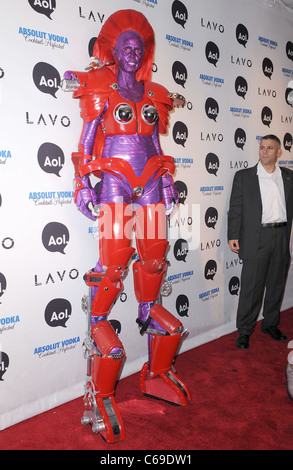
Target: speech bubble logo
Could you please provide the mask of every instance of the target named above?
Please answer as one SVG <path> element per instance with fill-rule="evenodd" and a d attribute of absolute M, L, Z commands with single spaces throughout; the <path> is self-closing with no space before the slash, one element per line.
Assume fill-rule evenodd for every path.
<path fill-rule="evenodd" d="M 88 47 L 88 53 L 90 58 L 94 56 L 94 46 L 97 39 L 97 37 L 92 37 L 89 42 Z"/>
<path fill-rule="evenodd" d="M 217 264 L 215 260 L 209 260 L 206 264 L 205 266 L 204 275 L 207 280 L 214 280 L 214 277 L 217 272 Z"/>
<path fill-rule="evenodd" d="M 176 144 L 181 145 L 184 147 L 188 137 L 188 129 L 184 122 L 178 121 L 174 124 L 173 129 L 173 138 Z"/>
<path fill-rule="evenodd" d="M 50 301 L 47 306 L 45 310 L 45 314 L 44 315 L 46 323 L 51 327 L 56 327 L 60 326 L 66 329 L 66 323 L 69 319 L 71 315 L 72 311 L 72 307 L 69 301 L 65 299 L 61 298 L 57 298 Z"/>
<path fill-rule="evenodd" d="M 219 159 L 217 155 L 213 153 L 208 153 L 205 160 L 205 164 L 207 172 L 216 176 L 219 169 Z"/>
<path fill-rule="evenodd" d="M 236 94 L 244 99 L 247 93 L 248 89 L 248 85 L 246 79 L 240 76 L 238 76 L 235 81 L 235 88 Z"/>
<path fill-rule="evenodd" d="M 216 208 L 212 207 L 211 207 L 209 208 L 208 208 L 205 214 L 205 222 L 207 227 L 215 229 L 215 226 L 218 220 L 218 212 Z"/>
<path fill-rule="evenodd" d="M 174 183 L 178 191 L 179 201 L 179 203 L 184 205 L 187 197 L 188 193 L 187 185 L 183 182 L 178 180 Z"/>
<path fill-rule="evenodd" d="M 184 88 L 188 75 L 187 70 L 184 64 L 178 61 L 176 61 L 173 63 L 172 70 L 172 75 L 175 82 L 180 85 Z"/>
<path fill-rule="evenodd" d="M 291 152 L 292 145 L 292 141 L 293 139 L 291 134 L 290 133 L 286 133 L 284 136 L 283 143 L 284 149 L 290 152 Z"/>
<path fill-rule="evenodd" d="M 6 290 L 7 286 L 7 281 L 3 273 L 0 272 L 0 296 L 1 298 L 4 294 Z"/>
<path fill-rule="evenodd" d="M 38 0 L 40 1 L 32 0 L 28 0 L 28 2 L 33 9 L 34 10 L 38 13 L 43 14 L 49 18 L 51 21 L 52 19 L 50 16 L 54 11 L 56 8 L 56 0 Z"/>
<path fill-rule="evenodd" d="M 46 225 L 43 230 L 42 235 L 42 241 L 45 248 L 50 252 L 58 252 L 65 255 L 64 251 L 69 241 L 69 233 L 68 229 L 64 224 L 57 222 L 51 222 Z"/>
<path fill-rule="evenodd" d="M 212 64 L 216 67 L 217 65 L 217 63 L 220 57 L 220 52 L 218 47 L 214 42 L 210 41 L 206 44 L 205 52 L 206 58 L 208 62 Z"/>
<path fill-rule="evenodd" d="M 3 376 L 7 370 L 9 366 L 9 358 L 7 354 L 5 352 L 1 351 L 0 352 L 0 381 L 3 381 Z"/>
<path fill-rule="evenodd" d="M 60 75 L 56 68 L 49 64 L 44 62 L 40 62 L 35 65 L 33 72 L 33 80 L 36 86 L 42 93 L 49 94 L 55 98 L 57 98 L 56 93 L 59 89 L 61 80 Z"/>
<path fill-rule="evenodd" d="M 286 45 L 286 52 L 288 59 L 293 60 L 293 43 L 290 41 L 288 41 Z"/>
<path fill-rule="evenodd" d="M 261 114 L 261 119 L 263 124 L 269 127 L 270 127 L 272 120 L 273 117 L 271 109 L 269 107 L 265 106 L 266 107 L 263 107 Z"/>
<path fill-rule="evenodd" d="M 216 122 L 219 112 L 219 107 L 217 102 L 215 99 L 208 97 L 205 104 L 205 111 L 208 118 L 213 120 Z"/>
<path fill-rule="evenodd" d="M 274 69 L 272 61 L 268 58 L 264 58 L 263 61 L 262 66 L 263 74 L 270 79 L 271 79 L 273 72 Z"/>
<path fill-rule="evenodd" d="M 189 300 L 187 296 L 183 294 L 182 294 L 178 296 L 176 300 L 176 310 L 178 314 L 180 317 L 184 317 L 184 316 L 188 317 L 189 304 Z"/>
<path fill-rule="evenodd" d="M 60 177 L 60 172 L 64 165 L 65 159 L 64 154 L 61 148 L 55 144 L 50 142 L 46 142 L 40 146 L 38 152 L 38 162 L 41 169 L 47 173 L 52 173 L 59 177 Z"/>
<path fill-rule="evenodd" d="M 234 135 L 234 141 L 237 148 L 244 149 L 244 146 L 246 142 L 246 134 L 244 130 L 240 128 L 237 128 Z"/>
<path fill-rule="evenodd" d="M 118 336 L 121 332 L 121 325 L 120 321 L 112 319 L 114 320 L 111 320 L 110 318 L 109 322 L 112 326 L 115 331 L 115 332 Z"/>
<path fill-rule="evenodd" d="M 183 239 L 179 239 L 175 242 L 173 250 L 174 254 L 176 260 L 186 262 L 186 258 L 189 250 L 188 242 L 185 240 Z"/>
<path fill-rule="evenodd" d="M 289 106 L 293 106 L 293 89 L 291 88 L 287 88 L 285 91 L 285 98 L 286 102 Z"/>
<path fill-rule="evenodd" d="M 238 24 L 236 28 L 236 38 L 239 44 L 243 45 L 245 48 L 247 43 L 248 42 L 249 36 L 247 28 L 242 24 Z"/>
<path fill-rule="evenodd" d="M 187 9 L 184 4 L 180 1 L 179 0 L 175 0 L 172 5 L 172 15 L 175 22 L 179 24 L 184 28 L 185 28 L 185 24 L 188 18 L 188 14 Z"/>
<path fill-rule="evenodd" d="M 231 295 L 236 295 L 237 297 L 239 290 L 240 286 L 240 282 L 238 277 L 235 276 L 231 278 L 229 282 L 229 291 Z"/>

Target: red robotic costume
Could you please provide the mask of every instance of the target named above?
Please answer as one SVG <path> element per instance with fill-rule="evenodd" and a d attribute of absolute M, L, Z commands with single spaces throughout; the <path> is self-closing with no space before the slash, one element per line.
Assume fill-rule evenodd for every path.
<path fill-rule="evenodd" d="M 163 155 L 159 143 L 159 133 L 166 133 L 169 111 L 184 98 L 169 94 L 164 87 L 149 81 L 154 47 L 153 30 L 144 16 L 134 10 L 120 10 L 109 17 L 102 28 L 94 48 L 94 53 L 98 58 L 98 66 L 95 62 L 88 72 L 66 72 L 64 76 L 65 89 L 74 90 L 73 97 L 78 98 L 84 123 L 78 152 L 72 154 L 75 171 L 75 202 L 82 213 L 93 219 L 98 218 L 100 258 L 95 268 L 86 274 L 86 282 L 90 289 L 89 326 L 87 337 L 84 344 L 88 365 L 87 379 L 85 387 L 83 424 L 90 423 L 94 432 L 99 432 L 109 442 L 124 438 L 124 425 L 114 398 L 114 387 L 125 357 L 124 347 L 106 317 L 123 286 L 123 281 L 135 249 L 131 247 L 132 231 L 135 231 L 138 260 L 133 263 L 134 287 L 139 306 L 138 322 L 141 334 L 148 333 L 149 359 L 143 366 L 140 377 L 140 386 L 143 394 L 169 401 L 174 404 L 186 406 L 191 397 L 188 388 L 174 371 L 172 363 L 182 337 L 183 329 L 182 323 L 163 307 L 159 302 L 160 291 L 165 277 L 167 264 L 165 257 L 169 244 L 166 238 L 166 207 L 171 210 L 178 199 L 171 175 L 175 169 L 172 157 Z M 90 183 L 90 173 L 101 178 L 100 192 L 96 194 Z"/>

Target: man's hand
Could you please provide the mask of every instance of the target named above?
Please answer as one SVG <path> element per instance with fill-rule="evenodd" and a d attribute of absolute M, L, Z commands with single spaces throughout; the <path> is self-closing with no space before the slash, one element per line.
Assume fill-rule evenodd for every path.
<path fill-rule="evenodd" d="M 230 240 L 228 243 L 231 250 L 232 251 L 236 253 L 240 252 L 239 251 L 239 240 Z"/>

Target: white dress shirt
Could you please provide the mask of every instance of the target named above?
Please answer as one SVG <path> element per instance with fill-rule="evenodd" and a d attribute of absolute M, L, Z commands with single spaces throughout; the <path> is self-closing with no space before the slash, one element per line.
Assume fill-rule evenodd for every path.
<path fill-rule="evenodd" d="M 273 173 L 268 173 L 259 161 L 257 169 L 257 173 L 259 181 L 262 203 L 262 223 L 286 222 L 287 220 L 284 189 L 282 174 L 278 165 Z"/>

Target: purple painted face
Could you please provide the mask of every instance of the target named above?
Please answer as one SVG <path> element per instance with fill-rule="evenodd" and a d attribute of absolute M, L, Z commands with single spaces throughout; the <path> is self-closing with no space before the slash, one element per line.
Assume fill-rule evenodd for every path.
<path fill-rule="evenodd" d="M 124 71 L 130 73 L 135 73 L 140 67 L 143 59 L 144 51 L 144 43 L 142 37 L 137 33 L 133 31 L 125 31 L 118 36 L 114 50 L 114 53 L 118 63 L 119 68 Z"/>

